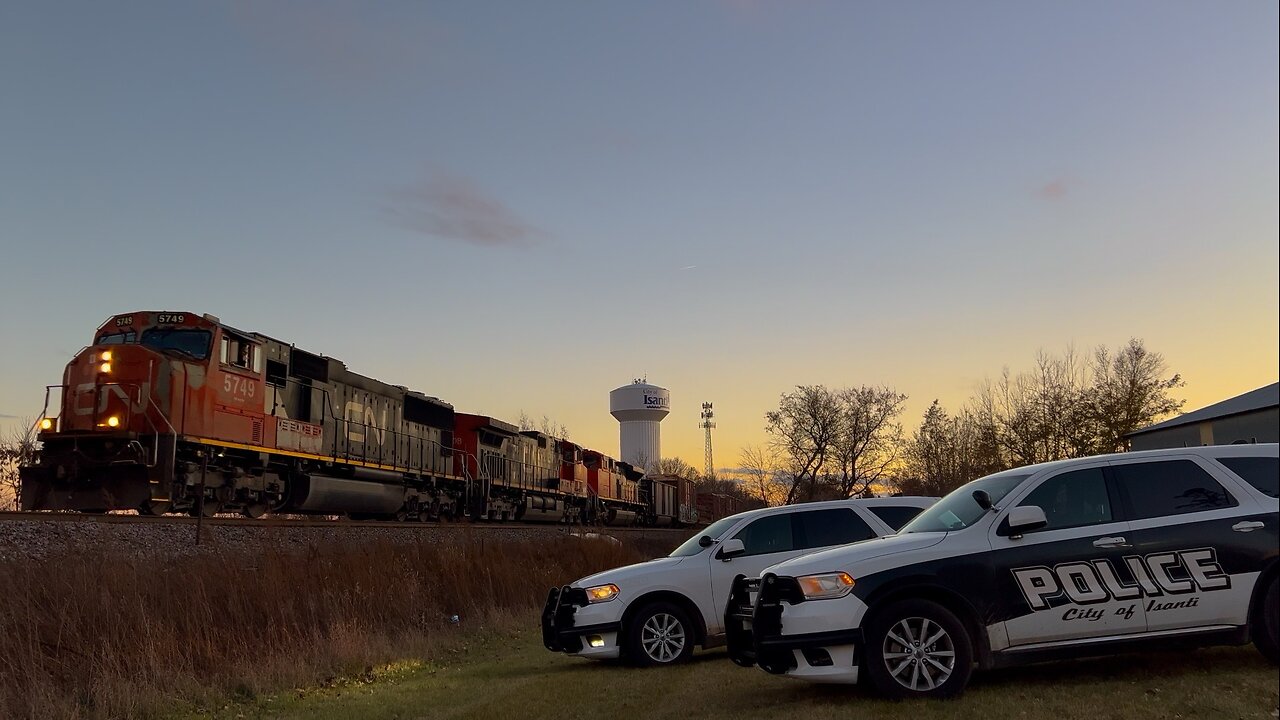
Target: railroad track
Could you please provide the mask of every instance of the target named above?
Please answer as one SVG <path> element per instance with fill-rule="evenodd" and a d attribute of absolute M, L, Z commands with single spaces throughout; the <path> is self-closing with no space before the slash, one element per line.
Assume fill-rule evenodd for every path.
<path fill-rule="evenodd" d="M 496 522 L 417 522 L 361 521 L 327 518 L 284 518 L 266 517 L 255 519 L 229 515 L 203 518 L 203 525 L 224 526 L 310 528 L 367 528 L 415 530 L 428 529 L 476 530 L 481 532 L 508 529 L 535 529 L 558 530 L 566 534 L 586 532 L 634 534 L 632 533 L 687 534 L 689 529 L 612 526 L 592 526 L 543 523 Z M 201 519 L 182 515 L 147 516 L 132 514 L 89 514 L 68 512 L 21 511 L 0 511 L 0 521 L 79 522 L 114 524 L 197 524 Z"/>

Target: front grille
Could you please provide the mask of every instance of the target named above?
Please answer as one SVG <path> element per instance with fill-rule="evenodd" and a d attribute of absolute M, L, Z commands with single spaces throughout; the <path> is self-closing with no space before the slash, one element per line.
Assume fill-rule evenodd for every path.
<path fill-rule="evenodd" d="M 565 586 L 561 588 L 553 588 L 549 593 L 547 602 L 544 608 L 542 619 L 544 644 L 548 649 L 575 653 L 582 650 L 582 636 L 562 634 L 574 627 L 574 615 L 578 607 L 587 605 L 587 597 L 584 589 Z"/>

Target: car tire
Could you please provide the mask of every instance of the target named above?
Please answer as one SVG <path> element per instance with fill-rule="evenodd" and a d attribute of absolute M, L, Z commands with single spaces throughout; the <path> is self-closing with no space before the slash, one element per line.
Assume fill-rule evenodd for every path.
<path fill-rule="evenodd" d="M 627 658 L 634 664 L 641 667 L 672 665 L 687 661 L 691 656 L 696 638 L 693 624 L 685 610 L 674 604 L 666 602 L 655 602 L 646 605 L 636 612 L 625 629 L 625 650 Z"/>
<path fill-rule="evenodd" d="M 1260 652 L 1273 664 L 1280 664 L 1280 576 L 1273 574 L 1261 598 L 1261 607 L 1255 610 L 1250 629 L 1251 639 Z"/>
<path fill-rule="evenodd" d="M 894 603 L 874 615 L 867 626 L 864 654 L 866 675 L 879 693 L 893 699 L 918 698 L 948 698 L 958 696 L 964 689 L 972 673 L 973 663 L 973 643 L 963 623 L 950 610 L 932 601 L 913 599 Z"/>

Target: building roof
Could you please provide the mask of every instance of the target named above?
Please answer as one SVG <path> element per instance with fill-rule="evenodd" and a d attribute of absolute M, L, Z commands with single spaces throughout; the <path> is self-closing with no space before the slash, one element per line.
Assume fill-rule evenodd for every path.
<path fill-rule="evenodd" d="M 1280 406 L 1280 383 L 1274 383 L 1214 404 L 1126 434 L 1131 437 L 1174 427 L 1196 423 L 1268 408 Z"/>

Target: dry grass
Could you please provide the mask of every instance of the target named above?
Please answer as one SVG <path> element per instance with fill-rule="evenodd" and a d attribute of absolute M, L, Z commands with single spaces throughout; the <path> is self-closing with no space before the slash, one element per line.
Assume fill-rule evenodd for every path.
<path fill-rule="evenodd" d="M 949 720 L 1168 720 L 1213 719 L 1272 720 L 1276 715 L 1276 670 L 1252 647 L 1224 647 L 1188 652 L 1152 652 L 990 671 L 975 675 L 966 692 L 954 701 L 885 701 L 862 689 L 835 685 L 813 685 L 733 665 L 722 649 L 696 653 L 689 665 L 638 670 L 615 662 L 591 662 L 543 650 L 535 614 L 527 612 L 468 637 L 465 646 L 449 648 L 428 662 L 413 660 L 376 668 L 372 673 L 238 702 L 174 708 L 173 720 L 489 720 L 493 717 L 540 717 L 557 720 L 598 720 L 602 717 L 624 717 L 628 720 Z"/>
<path fill-rule="evenodd" d="M 339 679 L 325 685 L 219 705 L 175 707 L 174 720 L 487 720 L 498 717 L 592 720 L 617 717 L 632 720 L 745 720 L 753 718 L 780 720 L 1166 720 L 1215 719 L 1274 720 L 1277 705 L 1277 671 L 1252 647 L 1215 648 L 1188 652 L 1145 653 L 1014 668 L 976 674 L 964 696 L 952 701 L 888 701 L 855 687 L 814 685 L 732 665 L 723 650 L 696 653 L 688 666 L 639 670 L 615 663 L 596 663 L 547 652 L 541 645 L 533 612 L 469 638 L 465 647 L 452 648 L 429 662 L 402 663 L 380 668 L 365 676 Z"/>
<path fill-rule="evenodd" d="M 228 697 L 245 699 L 283 687 L 323 683 L 325 679 L 407 657 L 429 658 L 443 641 L 492 620 L 540 606 L 548 587 L 593 571 L 644 559 L 635 548 L 567 538 L 538 542 L 493 542 L 471 537 L 454 544 L 378 544 L 316 547 L 306 552 L 231 552 L 166 564 L 93 552 L 45 561 L 0 563 L 0 717 L 134 717 L 154 715 L 177 702 L 217 702 Z"/>

